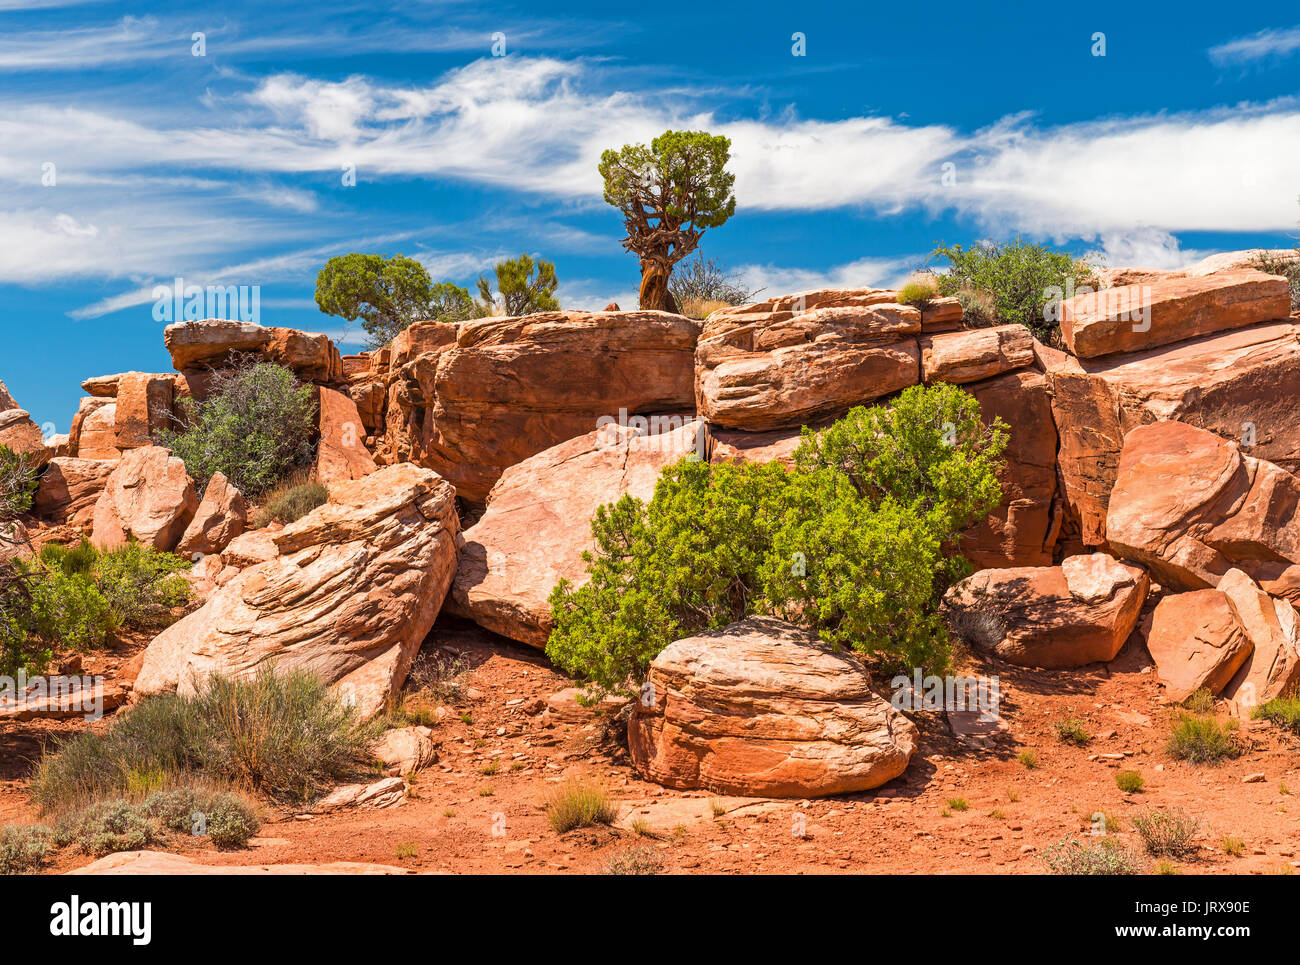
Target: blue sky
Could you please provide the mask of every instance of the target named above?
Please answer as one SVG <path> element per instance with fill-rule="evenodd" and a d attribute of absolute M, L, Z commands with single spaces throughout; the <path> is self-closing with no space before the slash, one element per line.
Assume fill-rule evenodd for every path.
<path fill-rule="evenodd" d="M 325 331 L 356 343 L 359 330 L 314 308 L 314 274 L 329 256 L 355 250 L 408 254 L 426 262 L 435 278 L 468 285 L 499 258 L 525 251 L 556 261 L 562 305 L 584 309 L 635 302 L 636 261 L 620 248 L 620 216 L 601 199 L 596 163 L 601 149 L 649 139 L 667 127 L 705 128 L 732 137 L 738 214 L 705 237 L 701 248 L 773 294 L 824 284 L 888 284 L 922 263 L 935 243 L 1023 235 L 1121 263 L 1176 267 L 1218 250 L 1294 244 L 1300 208 L 1300 12 L 1202 3 L 978 4 L 567 4 L 403 3 L 399 9 L 361 3 L 157 4 L 0 0 L 0 377 L 37 421 L 66 432 L 84 377 L 126 370 L 169 370 L 151 290 L 180 276 L 187 284 L 260 285 L 262 322 Z M 493 56 L 493 34 L 505 35 L 505 56 Z M 343 166 L 355 165 L 356 186 L 343 185 Z M 805 56 L 793 56 L 794 34 L 804 35 Z"/>

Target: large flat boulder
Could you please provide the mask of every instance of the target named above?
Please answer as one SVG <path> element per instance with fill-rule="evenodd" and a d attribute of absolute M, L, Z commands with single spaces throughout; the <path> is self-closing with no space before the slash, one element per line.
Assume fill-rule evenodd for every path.
<path fill-rule="evenodd" d="M 916 384 L 920 378 L 920 351 L 917 340 L 922 331 L 920 310 L 885 300 L 873 304 L 813 307 L 801 312 L 778 310 L 757 314 L 709 316 L 696 351 L 696 402 L 699 413 L 717 425 L 750 431 L 795 428 Z"/>
<path fill-rule="evenodd" d="M 192 557 L 219 553 L 244 532 L 247 524 L 247 506 L 242 494 L 231 484 L 223 473 L 217 471 L 210 479 L 197 509 L 176 547 L 178 553 Z"/>
<path fill-rule="evenodd" d="M 1033 336 L 1024 325 L 1010 324 L 990 328 L 966 330 L 923 336 L 920 341 L 923 382 L 946 382 L 956 384 L 975 382 L 1034 364 Z"/>
<path fill-rule="evenodd" d="M 1060 566 L 1016 567 L 978 571 L 948 590 L 943 602 L 944 617 L 955 634 L 972 646 L 1019 665 L 1057 669 L 1113 660 L 1136 625 L 1150 582 L 1145 571 L 1100 553 L 1068 557 Z"/>
<path fill-rule="evenodd" d="M 1290 312 L 1290 297 L 1287 279 L 1250 269 L 1193 277 L 1175 277 L 1078 294 L 1060 304 L 1060 325 L 1065 345 L 1076 357 L 1087 358 L 1138 351 L 1266 321 L 1286 318 Z"/>
<path fill-rule="evenodd" d="M 164 331 L 164 343 L 172 358 L 173 367 L 184 375 L 194 397 L 200 400 L 205 398 L 209 372 L 229 367 L 238 357 L 251 357 L 280 364 L 292 370 L 301 381 L 322 384 L 338 382 L 344 377 L 341 356 L 328 336 L 280 327 L 264 327 L 255 323 L 218 319 L 172 323 Z"/>
<path fill-rule="evenodd" d="M 456 486 L 458 494 L 472 503 L 483 503 L 503 470 L 554 445 L 596 429 L 600 419 L 625 414 L 686 413 L 693 409 L 693 353 L 700 323 L 665 312 L 547 312 L 516 318 L 487 318 L 455 325 L 455 345 L 442 341 L 445 332 L 429 332 L 435 350 L 420 353 L 402 367 L 390 390 L 387 416 L 390 435 L 383 448 L 385 461 L 407 459 L 436 470 Z"/>
<path fill-rule="evenodd" d="M 1300 682 L 1300 621 L 1290 601 L 1272 597 L 1241 570 L 1231 569 L 1220 580 L 1217 589 L 1228 597 L 1252 646 L 1248 655 L 1225 689 L 1225 696 L 1245 707 L 1251 707 L 1286 694 Z"/>
<path fill-rule="evenodd" d="M 403 684 L 412 660 L 437 615 L 455 571 L 458 522 L 453 488 L 431 471 L 403 463 L 331 488 L 329 502 L 271 536 L 280 555 L 244 569 L 197 610 L 162 632 L 148 647 L 134 688 L 139 692 L 188 691 L 212 673 L 248 677 L 267 663 L 281 669 L 305 668 L 335 686 L 368 718 L 381 710 L 389 694 Z"/>
<path fill-rule="evenodd" d="M 582 552 L 594 549 L 590 523 L 600 505 L 615 502 L 625 494 L 648 501 L 662 469 L 696 452 L 702 425 L 693 422 L 661 435 L 644 435 L 614 424 L 556 445 L 506 470 L 492 490 L 483 517 L 463 533 L 459 564 L 447 605 L 448 611 L 471 619 L 493 632 L 538 647 L 544 647 L 552 626 L 548 597 L 561 578 L 580 586 L 587 578 Z"/>
<path fill-rule="evenodd" d="M 1249 655 L 1252 646 L 1229 596 L 1218 589 L 1206 589 L 1166 596 L 1156 605 L 1146 645 L 1156 667 L 1157 678 L 1166 688 L 1168 698 L 1181 702 L 1201 688 L 1217 696 L 1228 684 Z"/>
<path fill-rule="evenodd" d="M 902 774 L 917 746 L 917 727 L 872 690 L 870 678 L 855 655 L 835 651 L 810 632 L 774 618 L 752 617 L 726 628 L 673 642 L 651 662 L 645 700 L 635 702 L 628 733 L 633 764 L 650 780 L 674 788 L 763 797 L 808 797 L 857 792 L 877 787 Z"/>
<path fill-rule="evenodd" d="M 119 464 L 114 460 L 85 459 L 73 457 L 56 457 L 51 460 L 40 478 L 33 502 L 33 511 L 41 518 L 58 523 L 64 523 L 80 528 L 89 527 L 93 522 L 94 508 L 110 476 Z"/>
<path fill-rule="evenodd" d="M 1275 322 L 1199 338 L 1166 348 L 1096 360 L 1082 360 L 1039 348 L 1050 382 L 1055 423 L 1060 434 L 1060 474 L 1071 525 L 1084 544 L 1105 546 L 1106 511 L 1124 439 L 1135 427 L 1163 420 L 1178 420 L 1248 444 L 1249 453 L 1293 471 L 1300 465 L 1300 421 L 1294 417 L 1294 399 L 1300 399 L 1300 328 L 1290 322 Z"/>
<path fill-rule="evenodd" d="M 147 446 L 126 452 L 108 477 L 93 509 L 91 542 L 101 549 L 112 549 L 132 538 L 157 550 L 172 550 L 176 546 L 200 504 L 192 481 L 188 476 L 184 463 L 167 449 L 156 446 Z"/>
<path fill-rule="evenodd" d="M 1108 543 L 1117 554 L 1147 566 L 1164 586 L 1186 590 L 1218 586 L 1221 577 L 1235 567 L 1259 582 L 1277 577 L 1300 560 L 1300 480 L 1275 464 L 1247 455 L 1237 443 L 1181 422 L 1161 422 L 1136 428 L 1126 436 L 1107 516 Z"/>

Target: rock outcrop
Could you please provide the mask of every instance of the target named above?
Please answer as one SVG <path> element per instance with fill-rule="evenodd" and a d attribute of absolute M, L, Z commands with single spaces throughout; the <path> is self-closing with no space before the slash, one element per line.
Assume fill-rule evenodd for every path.
<path fill-rule="evenodd" d="M 923 382 L 971 383 L 1029 366 L 1034 364 L 1033 336 L 1024 325 L 1010 324 L 991 328 L 975 329 L 923 336 L 920 341 Z"/>
<path fill-rule="evenodd" d="M 176 546 L 197 509 L 199 502 L 183 462 L 163 447 L 147 446 L 126 452 L 107 478 L 94 506 L 91 541 L 100 549 L 112 549 L 132 538 L 157 550 L 172 550 Z"/>
<path fill-rule="evenodd" d="M 6 446 L 14 452 L 25 455 L 30 463 L 37 466 L 44 465 L 53 453 L 49 451 L 41 430 L 31 418 L 29 413 L 20 407 L 7 388 L 0 381 L 0 445 Z"/>
<path fill-rule="evenodd" d="M 404 346 L 395 341 L 389 365 L 398 366 L 404 353 L 415 353 L 391 388 L 387 416 L 389 431 L 382 449 L 382 461 L 410 460 L 437 471 L 456 486 L 458 494 L 472 503 L 482 503 L 504 470 L 558 443 L 595 430 L 601 417 L 661 413 L 689 413 L 693 405 L 693 353 L 700 323 L 664 312 L 547 312 L 516 318 L 487 318 L 438 329 L 427 325 Z"/>
<path fill-rule="evenodd" d="M 165 630 L 148 647 L 135 687 L 138 692 L 188 691 L 213 672 L 242 677 L 265 665 L 309 670 L 336 687 L 368 718 L 381 710 L 388 695 L 404 681 L 412 659 L 439 612 L 456 567 L 457 520 L 453 488 L 431 471 L 404 463 L 331 488 L 329 502 L 271 536 L 280 555 L 245 569 L 215 593 L 201 608 Z"/>
<path fill-rule="evenodd" d="M 33 502 L 33 510 L 38 517 L 56 523 L 63 523 L 83 529 L 92 526 L 95 506 L 110 476 L 117 467 L 117 461 L 64 457 L 52 458 L 40 478 Z"/>
<path fill-rule="evenodd" d="M 1045 668 L 1070 668 L 1114 659 L 1136 624 L 1150 584 L 1146 572 L 1101 553 L 1068 557 L 1060 566 L 990 569 L 979 571 L 951 588 L 944 597 L 943 612 L 954 633 L 973 647 L 1020 665 Z"/>
<path fill-rule="evenodd" d="M 1166 596 L 1156 606 L 1147 640 L 1147 648 L 1156 666 L 1157 679 L 1166 687 L 1167 696 L 1173 701 L 1182 701 L 1202 687 L 1216 696 L 1225 688 L 1250 654 L 1252 644 L 1228 595 L 1218 589 L 1204 589 Z"/>
<path fill-rule="evenodd" d="M 1177 420 L 1247 444 L 1250 454 L 1294 471 L 1300 464 L 1300 421 L 1294 418 L 1294 399 L 1300 399 L 1300 328 L 1291 322 L 1275 322 L 1202 337 L 1163 349 L 1096 360 L 1080 360 L 1049 349 L 1038 349 L 1048 371 L 1055 422 L 1060 434 L 1059 466 L 1065 501 L 1076 535 L 1088 546 L 1105 546 L 1107 506 L 1124 439 L 1135 427 L 1163 420 Z"/>
<path fill-rule="evenodd" d="M 217 472 L 210 479 L 198 507 L 177 546 L 177 552 L 189 556 L 219 553 L 234 539 L 242 534 L 247 524 L 247 507 L 243 496 L 227 479 L 224 474 Z"/>
<path fill-rule="evenodd" d="M 1135 429 L 1126 436 L 1107 518 L 1107 531 L 1111 547 L 1118 554 L 1147 566 L 1163 586 L 1186 590 L 1218 586 L 1221 577 L 1235 566 L 1258 582 L 1275 578 L 1300 561 L 1300 480 L 1276 465 L 1245 454 L 1239 444 L 1181 422 L 1161 422 Z"/>
<path fill-rule="evenodd" d="M 358 409 L 351 397 L 337 390 L 323 387 L 319 389 L 318 421 L 319 435 L 315 476 L 322 482 L 328 484 L 340 481 L 359 479 L 375 471 L 377 465 L 364 443 L 366 430 Z"/>
<path fill-rule="evenodd" d="M 614 502 L 626 494 L 648 501 L 662 469 L 695 452 L 702 425 L 692 422 L 673 431 L 657 435 L 641 435 L 629 428 L 611 425 L 556 445 L 506 470 L 492 490 L 483 516 L 463 533 L 459 565 L 447 606 L 449 612 L 470 618 L 495 633 L 543 648 L 552 628 L 548 597 L 561 578 L 579 585 L 587 580 L 583 552 L 594 548 L 590 522 L 599 506 Z"/>
<path fill-rule="evenodd" d="M 329 384 L 343 381 L 342 357 L 327 335 L 303 332 L 283 327 L 264 327 L 254 323 L 217 319 L 171 323 L 164 331 L 164 343 L 172 358 L 173 367 L 184 375 L 194 398 L 201 400 L 206 397 L 211 371 L 229 367 L 233 360 L 241 356 L 248 356 L 282 365 L 292 370 L 301 381 L 319 384 Z"/>
<path fill-rule="evenodd" d="M 1228 597 L 1252 646 L 1248 656 L 1225 689 L 1225 696 L 1245 707 L 1251 707 L 1285 694 L 1300 682 L 1300 626 L 1295 609 L 1288 600 L 1271 597 L 1241 570 L 1231 569 L 1220 580 L 1217 589 Z"/>
<path fill-rule="evenodd" d="M 1083 359 L 1139 351 L 1200 336 L 1288 317 L 1291 309 L 1287 279 L 1250 269 L 1233 272 L 1210 274 L 1195 278 L 1170 278 L 1076 295 L 1060 304 L 1060 326 L 1065 344 L 1074 355 Z"/>
<path fill-rule="evenodd" d="M 629 746 L 634 766 L 651 781 L 679 789 L 703 789 L 717 793 L 772 797 L 809 797 L 856 792 L 880 786 L 904 772 L 917 744 L 916 726 L 871 689 L 870 680 L 857 658 L 823 644 L 814 634 L 774 618 L 753 617 L 723 629 L 674 642 L 651 662 L 646 699 L 636 703 L 629 725 Z"/>

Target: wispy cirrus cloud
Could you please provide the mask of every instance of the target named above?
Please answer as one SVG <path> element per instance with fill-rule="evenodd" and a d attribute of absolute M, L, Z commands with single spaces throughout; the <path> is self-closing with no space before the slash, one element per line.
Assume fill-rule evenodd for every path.
<path fill-rule="evenodd" d="M 1290 56 L 1300 51 L 1300 25 L 1291 27 L 1267 29 L 1211 47 L 1207 52 L 1212 62 L 1221 65 L 1242 64 L 1255 61 Z"/>

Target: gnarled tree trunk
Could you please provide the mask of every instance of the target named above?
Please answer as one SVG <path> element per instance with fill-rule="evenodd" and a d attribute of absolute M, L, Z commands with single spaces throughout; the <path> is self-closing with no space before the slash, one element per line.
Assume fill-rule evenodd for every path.
<path fill-rule="evenodd" d="M 674 313 L 679 313 L 678 307 L 668 287 L 668 282 L 671 270 L 649 262 L 643 262 L 641 283 L 639 294 L 639 307 L 643 310 L 659 310 Z"/>

